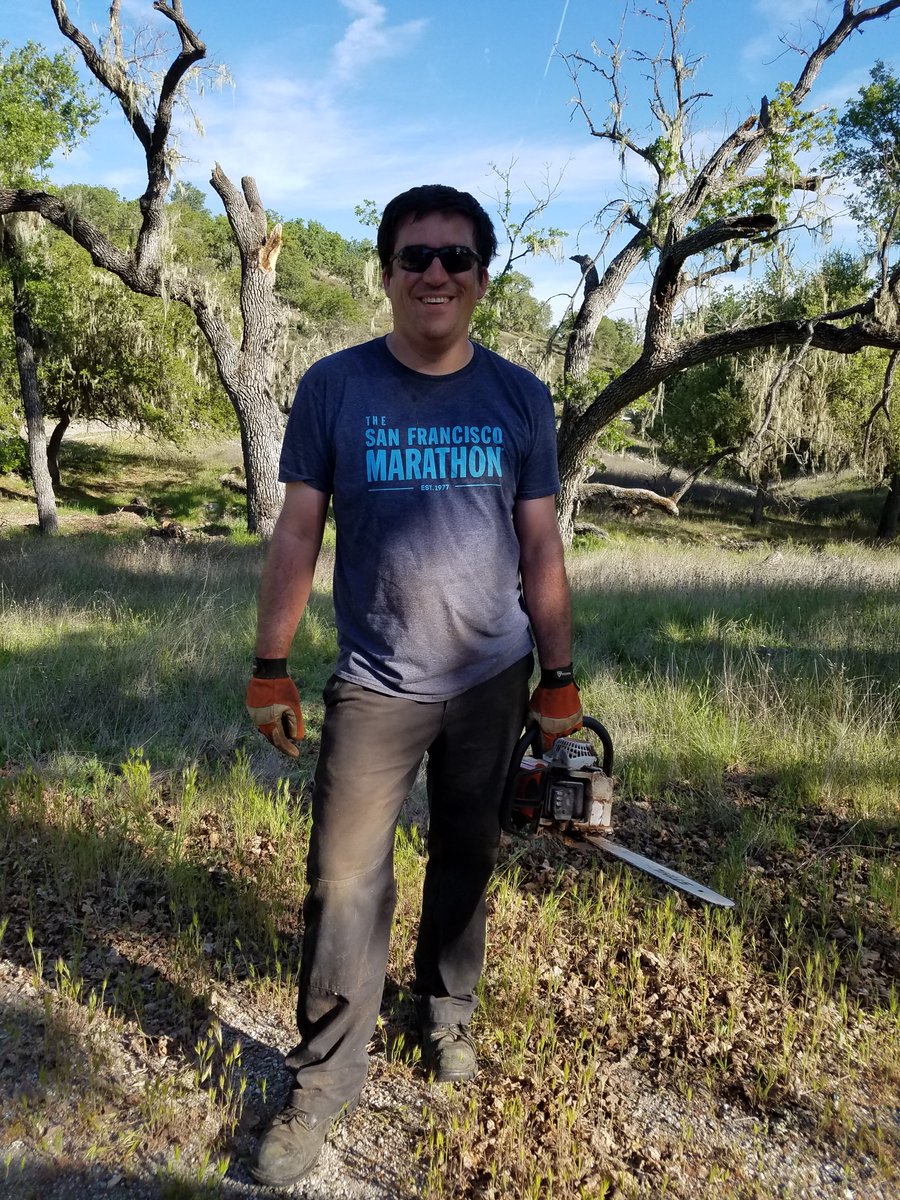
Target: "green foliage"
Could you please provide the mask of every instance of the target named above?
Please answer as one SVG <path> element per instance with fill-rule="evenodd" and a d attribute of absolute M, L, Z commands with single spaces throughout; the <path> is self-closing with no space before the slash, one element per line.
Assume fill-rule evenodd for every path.
<path fill-rule="evenodd" d="M 348 240 L 314 220 L 298 219 L 284 223 L 284 241 L 278 264 L 276 287 L 278 294 L 298 312 L 302 321 L 331 324 L 340 322 L 351 323 L 359 322 L 363 317 L 362 299 L 368 294 L 374 246 L 368 239 Z"/>
<path fill-rule="evenodd" d="M 186 268 L 207 278 L 224 302 L 237 306 L 241 280 L 240 254 L 227 218 L 223 215 L 215 217 L 206 209 L 202 192 L 188 185 L 176 184 L 171 201 L 166 207 L 168 241 L 167 252 L 172 263 L 177 268 Z"/>
<path fill-rule="evenodd" d="M 330 231 L 318 221 L 298 219 L 285 224 L 285 228 L 293 237 L 296 249 L 303 257 L 311 269 L 323 271 L 352 283 L 360 277 L 365 263 L 374 254 L 374 245 L 367 239 L 349 241 L 336 232 Z"/>
<path fill-rule="evenodd" d="M 831 164 L 855 183 L 855 189 L 848 198 L 849 207 L 858 221 L 875 233 L 876 240 L 900 202 L 900 78 L 879 60 L 870 70 L 870 83 L 858 91 L 858 99 L 849 102 L 838 123 L 838 149 Z"/>
<path fill-rule="evenodd" d="M 702 364 L 667 381 L 663 409 L 649 426 L 649 433 L 665 453 L 686 466 L 696 467 L 724 448 L 741 444 L 751 431 L 752 407 L 746 388 L 743 362 L 738 358 L 723 358 Z"/>
<path fill-rule="evenodd" d="M 564 413 L 569 421 L 575 420 L 587 410 L 612 377 L 609 371 L 592 367 L 584 378 L 577 378 L 560 375 L 552 386 L 553 401 L 558 412 Z M 598 435 L 595 444 L 597 452 L 623 452 L 632 441 L 632 432 L 624 420 L 616 419 L 604 426 Z"/>
<path fill-rule="evenodd" d="M 695 468 L 726 447 L 754 445 L 752 459 L 742 463 L 749 478 L 779 478 L 786 465 L 860 466 L 878 477 L 900 434 L 889 410 L 865 443 L 865 423 L 879 399 L 888 358 L 887 352 L 871 348 L 852 356 L 813 350 L 805 354 L 795 371 L 786 370 L 779 383 L 778 373 L 799 350 L 760 349 L 704 363 L 666 381 L 664 404 L 647 429 L 663 451 L 684 467 Z M 715 333 L 745 323 L 749 312 L 755 321 L 804 320 L 824 311 L 848 308 L 867 294 L 871 286 L 864 258 L 832 251 L 815 271 L 787 266 L 770 270 L 758 284 L 742 289 L 729 289 L 713 297 L 701 315 L 705 333 Z M 778 388 L 764 437 L 758 437 L 770 388 Z"/>
<path fill-rule="evenodd" d="M 361 225 L 377 229 L 380 223 L 381 218 L 381 214 L 377 206 L 376 202 L 370 199 L 364 199 L 361 204 L 355 206 L 354 211 Z"/>
<path fill-rule="evenodd" d="M 0 436 L 0 475 L 11 474 L 18 474 L 25 478 L 28 474 L 28 451 L 27 442 L 20 436 L 16 434 L 8 436 Z"/>
<path fill-rule="evenodd" d="M 638 358 L 640 351 L 640 346 L 637 340 L 635 327 L 627 319 L 603 317 L 600 322 L 595 335 L 592 353 L 592 368 L 599 373 L 605 373 L 607 381 L 618 376 Z"/>
<path fill-rule="evenodd" d="M 548 303 L 539 301 L 533 296 L 531 280 L 521 272 L 508 271 L 490 280 L 487 291 L 474 312 L 472 326 L 472 337 L 495 351 L 499 345 L 500 331 L 522 335 L 528 335 L 547 338 L 550 330 L 551 309 Z"/>
<path fill-rule="evenodd" d="M 789 217 L 788 203 L 795 190 L 795 180 L 810 171 L 801 167 L 799 158 L 817 152 L 825 152 L 834 140 L 836 115 L 833 109 L 806 111 L 790 99 L 794 84 L 780 82 L 774 97 L 765 103 L 765 116 L 761 115 L 769 130 L 763 171 L 720 191 L 700 210 L 694 227 L 700 227 L 734 213 L 771 213 L 783 224 Z"/>
<path fill-rule="evenodd" d="M 170 194 L 171 203 L 188 208 L 199 214 L 208 214 L 205 193 L 200 189 L 191 183 L 182 181 L 175 181 Z"/>
<path fill-rule="evenodd" d="M 41 46 L 33 42 L 7 52 L 5 42 L 0 44 L 0 182 L 16 187 L 26 186 L 33 181 L 35 173 L 44 174 L 52 165 L 51 157 L 57 149 L 70 150 L 86 133 L 99 117 L 99 103 L 88 96 L 75 71 L 72 56 L 62 53 L 49 58 Z"/>
<path fill-rule="evenodd" d="M 59 195 L 71 209 L 92 223 L 119 248 L 128 249 L 136 237 L 141 223 L 141 215 L 138 202 L 126 200 L 114 190 L 106 187 L 80 184 L 72 184 L 59 188 Z"/>
<path fill-rule="evenodd" d="M 186 308 L 131 292 L 111 274 L 93 268 L 87 253 L 59 231 L 49 230 L 44 243 L 29 250 L 29 276 L 26 286 L 37 341 L 38 375 L 47 416 L 129 423 L 162 437 L 177 438 L 190 428 L 233 428 L 233 412 L 217 377 L 210 350 Z M 103 217 L 103 227 L 126 238 L 135 208 L 106 189 L 71 189 L 80 205 Z M 0 415 L 6 411 L 5 424 L 21 418 L 17 379 L 13 372 L 0 372 Z M 0 343 L 9 336 L 0 331 Z"/>

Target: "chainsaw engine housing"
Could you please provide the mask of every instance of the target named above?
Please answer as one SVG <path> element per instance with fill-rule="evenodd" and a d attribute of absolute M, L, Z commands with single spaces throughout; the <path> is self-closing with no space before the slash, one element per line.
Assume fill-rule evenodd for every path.
<path fill-rule="evenodd" d="M 611 827 L 612 779 L 598 762 L 596 751 L 590 743 L 569 737 L 557 739 L 551 750 L 540 758 L 528 755 L 522 757 L 516 770 L 510 808 L 510 822 L 513 829 L 553 825 L 561 830 L 586 831 L 605 831 Z"/>

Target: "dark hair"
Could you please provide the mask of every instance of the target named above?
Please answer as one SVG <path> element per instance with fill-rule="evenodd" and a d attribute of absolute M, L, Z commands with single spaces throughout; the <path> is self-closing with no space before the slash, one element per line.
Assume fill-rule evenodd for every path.
<path fill-rule="evenodd" d="M 417 220 L 435 212 L 459 215 L 468 218 L 473 226 L 475 249 L 481 258 L 483 267 L 487 267 L 497 252 L 497 240 L 490 217 L 474 197 L 470 194 L 445 185 L 432 184 L 415 187 L 393 198 L 385 208 L 378 228 L 377 247 L 382 268 L 390 273 L 392 256 L 395 250 L 396 233 L 402 223 L 410 218 Z"/>

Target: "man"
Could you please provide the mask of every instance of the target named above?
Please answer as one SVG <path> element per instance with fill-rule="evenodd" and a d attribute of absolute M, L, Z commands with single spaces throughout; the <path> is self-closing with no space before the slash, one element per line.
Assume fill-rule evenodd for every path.
<path fill-rule="evenodd" d="M 298 695 L 287 673 L 287 653 L 310 593 L 330 498 L 336 527 L 334 598 L 340 657 L 324 692 L 325 714 L 314 789 L 298 1008 L 299 1044 L 285 1061 L 297 1079 L 288 1103 L 263 1136 L 252 1175 L 269 1186 L 288 1186 L 312 1169 L 336 1116 L 355 1103 L 367 1072 L 367 1048 L 381 1004 L 395 894 L 392 859 L 395 824 L 425 756 L 430 814 L 427 864 L 415 963 L 424 1062 L 438 1082 L 465 1081 L 478 1070 L 469 1028 L 484 954 L 486 889 L 498 855 L 500 800 L 511 750 L 523 726 L 535 644 L 543 673 L 530 705 L 548 740 L 579 727 L 582 709 L 572 675 L 569 595 L 554 502 L 558 487 L 553 409 L 547 388 L 529 373 L 470 342 L 467 331 L 476 302 L 484 295 L 496 241 L 489 217 L 471 195 L 437 184 L 404 192 L 388 204 L 378 231 L 378 251 L 394 319 L 391 334 L 321 360 L 301 380 L 286 431 L 280 467 L 287 494 L 268 553 L 260 590 L 255 666 L 246 701 L 254 721 L 271 742 L 292 756 L 304 730 Z"/>

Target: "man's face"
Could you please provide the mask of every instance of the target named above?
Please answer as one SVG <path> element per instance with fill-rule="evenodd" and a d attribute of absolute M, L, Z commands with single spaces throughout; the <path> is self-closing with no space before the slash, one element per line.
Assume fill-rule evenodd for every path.
<path fill-rule="evenodd" d="M 488 280 L 487 270 L 476 263 L 463 273 L 448 274 L 436 256 L 423 274 L 406 271 L 395 261 L 390 272 L 383 272 L 383 285 L 392 305 L 395 337 L 400 344 L 425 357 L 444 352 L 466 343 L 470 321 L 475 305 L 485 292 Z M 475 249 L 473 228 L 468 218 L 457 214 L 432 213 L 418 220 L 408 219 L 398 228 L 393 254 L 407 246 L 423 245 L 435 248 L 458 245 Z"/>

